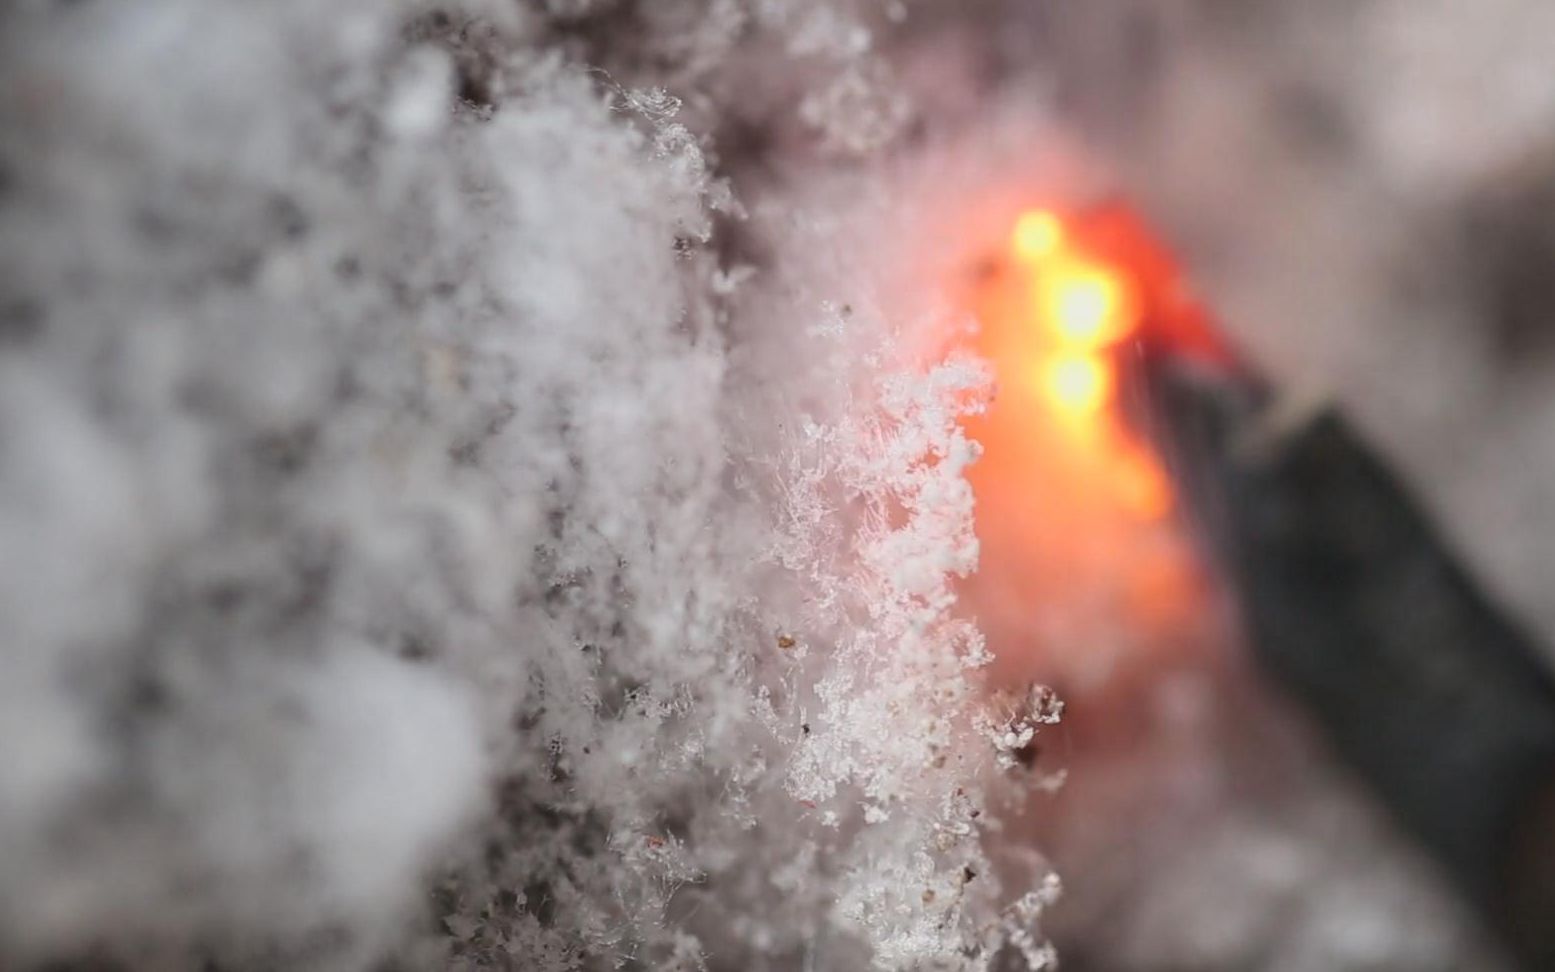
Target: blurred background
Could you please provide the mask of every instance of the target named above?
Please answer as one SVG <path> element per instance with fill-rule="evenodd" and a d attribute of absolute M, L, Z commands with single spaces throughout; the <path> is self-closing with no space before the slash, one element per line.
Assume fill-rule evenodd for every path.
<path fill-rule="evenodd" d="M 1458 557 L 1547 667 L 1554 624 L 1547 580 L 1554 575 L 1555 384 L 1552 380 L 1555 86 L 1552 12 L 1534 3 L 1223 3 L 1210 0 L 1121 0 L 1080 5 L 996 4 L 925 27 L 915 55 L 933 90 L 979 92 L 960 107 L 1013 88 L 1036 92 L 1107 186 L 1081 198 L 1123 194 L 1184 266 L 1184 278 L 1224 336 L 1302 413 L 1336 407 L 1418 501 Z M 1065 769 L 1067 780 L 1032 826 L 1073 883 L 1052 921 L 1067 967 L 1086 969 L 1490 969 L 1512 967 L 1447 874 L 1383 811 L 1367 779 L 1336 758 L 1320 718 L 1258 660 L 1236 592 L 1202 546 L 1182 552 L 1178 535 L 1097 539 L 1123 513 L 1098 511 L 1085 472 L 1034 457 L 1013 477 L 998 464 L 1030 447 L 1041 393 L 1021 404 L 996 403 L 988 465 L 975 472 L 986 563 L 971 592 L 995 642 L 1070 701 L 1060 739 L 1043 747 L 1038 765 Z M 1165 569 L 1187 588 L 1161 596 L 1197 607 L 1164 619 L 1138 608 L 1149 558 L 1194 561 Z M 1338 646 L 1322 660 L 1336 682 L 1361 679 Z M 1049 484 L 1011 497 L 1011 481 Z M 1424 638 L 1416 658 L 1427 667 L 1435 648 Z M 1194 547 L 1192 518 L 1172 516 Z M 1070 600 L 1040 596 L 1057 588 L 1080 592 Z M 1056 507 L 1073 519 L 1057 525 L 1044 518 Z M 1011 242 L 998 241 L 992 259 L 1008 258 Z"/>

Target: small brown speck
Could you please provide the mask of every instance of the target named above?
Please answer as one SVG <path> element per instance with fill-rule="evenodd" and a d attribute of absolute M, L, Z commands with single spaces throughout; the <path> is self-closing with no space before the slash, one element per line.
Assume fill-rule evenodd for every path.
<path fill-rule="evenodd" d="M 796 640 L 792 637 L 788 635 L 779 635 L 777 639 L 777 646 L 781 649 L 788 650 L 796 646 Z"/>
<path fill-rule="evenodd" d="M 931 889 L 927 889 L 922 894 L 922 900 L 925 905 L 932 903 L 935 899 L 935 892 Z"/>

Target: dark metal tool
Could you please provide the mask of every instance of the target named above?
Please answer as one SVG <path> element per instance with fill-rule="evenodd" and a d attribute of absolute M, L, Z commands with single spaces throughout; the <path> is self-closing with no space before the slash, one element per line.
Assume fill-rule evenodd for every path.
<path fill-rule="evenodd" d="M 1180 354 L 1166 342 L 1147 337 L 1124 351 L 1141 429 L 1154 440 L 1176 483 L 1188 517 L 1233 595 L 1261 668 L 1310 712 L 1340 757 L 1356 770 L 1530 969 L 1555 969 L 1555 684 L 1539 646 L 1488 598 L 1390 467 L 1333 408 L 1291 414 L 1249 367 Z"/>

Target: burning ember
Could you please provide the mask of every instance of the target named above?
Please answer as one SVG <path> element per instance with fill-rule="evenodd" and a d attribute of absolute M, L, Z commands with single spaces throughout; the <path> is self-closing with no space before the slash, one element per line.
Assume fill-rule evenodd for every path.
<path fill-rule="evenodd" d="M 1116 660 L 1137 649 L 1166 650 L 1202 641 L 1204 588 L 1191 546 L 1174 515 L 1174 490 L 1159 460 L 1137 431 L 1137 397 L 1128 374 L 1143 340 L 1161 341 L 1180 351 L 1213 359 L 1225 357 L 1209 333 L 1207 315 L 1188 290 L 1172 258 L 1127 207 L 1111 203 L 1071 213 L 1039 208 L 1017 218 L 1003 252 L 980 277 L 969 299 L 981 326 L 977 349 L 994 367 L 998 391 L 989 411 L 968 425 L 986 452 L 970 473 L 977 496 L 983 567 L 967 596 L 1003 653 L 1036 663 L 1041 675 L 1064 682 L 1070 692 L 1111 681 Z"/>

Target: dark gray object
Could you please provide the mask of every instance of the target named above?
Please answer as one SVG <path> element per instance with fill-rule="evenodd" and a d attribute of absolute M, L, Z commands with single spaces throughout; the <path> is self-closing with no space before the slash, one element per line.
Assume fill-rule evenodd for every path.
<path fill-rule="evenodd" d="M 1231 588 L 1262 669 L 1311 713 L 1340 757 L 1368 781 L 1381 799 L 1531 969 L 1555 967 L 1555 836 L 1555 685 L 1533 641 L 1484 594 L 1398 478 L 1338 413 L 1327 408 L 1284 419 L 1271 391 L 1244 371 L 1192 361 L 1148 341 L 1129 350 L 1144 427 L 1160 445 L 1200 534 Z"/>

